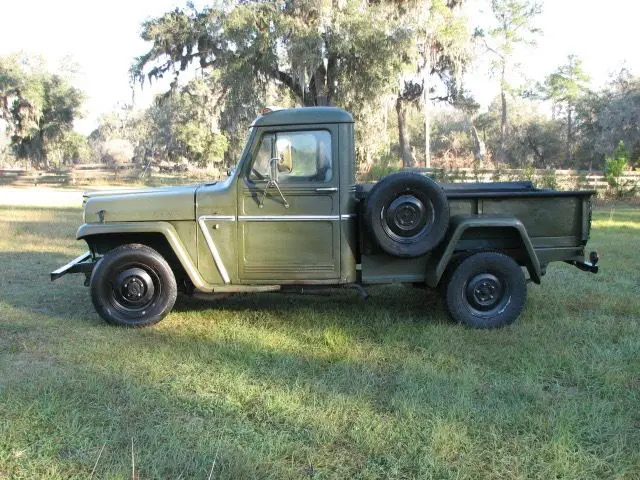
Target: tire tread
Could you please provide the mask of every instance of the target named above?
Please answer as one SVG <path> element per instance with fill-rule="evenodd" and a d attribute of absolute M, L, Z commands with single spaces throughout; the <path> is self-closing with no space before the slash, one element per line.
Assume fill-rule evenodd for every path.
<path fill-rule="evenodd" d="M 499 328 L 514 322 L 521 312 L 526 301 L 527 289 L 525 277 L 520 266 L 509 256 L 501 253 L 493 252 L 481 252 L 469 256 L 463 259 L 452 272 L 445 287 L 445 297 L 447 309 L 453 320 L 477 329 L 488 329 Z M 511 283 L 511 300 L 503 312 L 493 317 L 482 317 L 474 316 L 466 306 L 464 302 L 460 301 L 460 289 L 464 287 L 470 276 L 487 271 L 489 267 L 494 270 L 501 270 L 507 277 Z"/>
<path fill-rule="evenodd" d="M 172 269 L 162 255 L 152 248 L 142 244 L 124 244 L 110 251 L 98 262 L 92 273 L 90 283 L 90 290 L 92 302 L 98 314 L 109 324 L 133 328 L 139 328 L 156 324 L 168 315 L 176 301 L 177 295 L 177 284 Z M 124 316 L 113 313 L 113 309 L 108 308 L 101 292 L 101 277 L 109 267 L 115 263 L 132 255 L 136 257 L 142 257 L 142 261 L 155 263 L 154 267 L 158 269 L 158 273 L 163 281 L 163 297 L 160 309 L 145 319 L 138 321 L 127 320 Z"/>

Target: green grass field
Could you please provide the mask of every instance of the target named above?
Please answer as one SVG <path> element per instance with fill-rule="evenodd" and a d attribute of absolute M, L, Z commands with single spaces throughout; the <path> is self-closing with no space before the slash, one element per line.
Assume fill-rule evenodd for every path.
<path fill-rule="evenodd" d="M 69 276 L 50 284 L 48 273 L 85 249 L 73 236 L 81 218 L 81 210 L 1 206 L 0 211 L 0 478 L 9 478 L 255 478 L 572 478 L 640 478 L 640 208 L 619 207 L 596 212 L 591 247 L 601 252 L 601 274 L 591 275 L 564 264 L 552 264 L 541 286 L 530 285 L 526 309 L 514 325 L 497 331 L 473 331 L 449 322 L 437 294 L 399 286 L 371 289 L 372 297 L 365 301 L 348 291 L 329 297 L 266 294 L 237 296 L 210 303 L 180 297 L 173 313 L 153 329 L 129 330 L 107 326 L 95 314 L 81 276 Z"/>

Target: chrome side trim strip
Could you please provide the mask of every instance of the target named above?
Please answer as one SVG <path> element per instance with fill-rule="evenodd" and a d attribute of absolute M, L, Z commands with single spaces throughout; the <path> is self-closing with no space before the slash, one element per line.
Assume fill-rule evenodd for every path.
<path fill-rule="evenodd" d="M 238 216 L 238 221 L 254 221 L 258 222 L 265 221 L 336 221 L 340 220 L 340 215 L 263 215 L 259 216 L 247 215 L 245 216 Z"/>
<path fill-rule="evenodd" d="M 199 217 L 199 221 L 202 219 L 206 221 L 208 220 L 227 221 L 232 221 L 232 222 L 236 220 L 236 217 L 231 215 L 207 215 Z"/>
<path fill-rule="evenodd" d="M 356 218 L 357 214 L 343 214 L 341 215 L 269 215 L 255 216 L 253 215 L 239 216 L 237 221 L 253 221 L 257 222 L 264 221 L 329 221 L 348 220 Z"/>
<path fill-rule="evenodd" d="M 212 255 L 217 268 L 225 284 L 230 284 L 230 278 L 220 256 L 219 252 L 207 227 L 205 221 L 214 219 L 219 220 L 221 219 L 219 218 L 203 216 L 198 218 L 198 223 L 207 243 L 209 249 Z M 234 218 L 229 221 L 235 221 L 234 217 L 227 216 L 226 219 Z"/>

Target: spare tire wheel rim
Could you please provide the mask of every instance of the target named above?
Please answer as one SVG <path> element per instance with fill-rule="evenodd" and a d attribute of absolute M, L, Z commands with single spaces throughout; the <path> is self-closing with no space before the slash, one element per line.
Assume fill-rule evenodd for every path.
<path fill-rule="evenodd" d="M 435 213 L 433 204 L 428 198 L 424 200 L 412 192 L 402 194 L 394 198 L 388 205 L 381 209 L 381 224 L 386 234 L 395 241 L 401 243 L 412 243 L 425 234 L 433 224 L 435 220 Z"/>

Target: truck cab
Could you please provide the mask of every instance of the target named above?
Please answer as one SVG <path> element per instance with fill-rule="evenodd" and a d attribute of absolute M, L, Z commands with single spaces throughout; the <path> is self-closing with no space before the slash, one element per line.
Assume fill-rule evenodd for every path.
<path fill-rule="evenodd" d="M 219 184 L 201 186 L 196 193 L 196 213 L 198 225 L 198 264 L 205 281 L 211 285 L 230 284 L 342 284 L 356 281 L 356 213 L 353 132 L 353 117 L 345 111 L 335 108 L 304 108 L 298 109 L 269 111 L 254 121 L 250 128 L 247 144 L 237 168 L 227 180 Z"/>
<path fill-rule="evenodd" d="M 267 109 L 250 125 L 247 142 L 237 166 L 225 181 L 194 186 L 90 193 L 85 196 L 84 222 L 75 236 L 88 244 L 90 251 L 50 274 L 52 281 L 68 273 L 84 273 L 96 311 L 109 323 L 127 326 L 146 326 L 162 320 L 173 307 L 178 290 L 209 294 L 274 291 L 283 292 L 352 287 L 363 293 L 368 284 L 403 283 L 425 288 L 443 287 L 448 311 L 454 319 L 476 328 L 495 328 L 512 322 L 519 315 L 526 298 L 526 273 L 530 280 L 539 284 L 549 263 L 562 260 L 594 273 L 598 270 L 598 258 L 594 251 L 586 262 L 585 248 L 590 232 L 592 191 L 571 192 L 537 189 L 529 182 L 441 185 L 417 172 L 397 172 L 372 185 L 357 185 L 353 117 L 340 108 L 315 107 L 290 109 Z"/>

